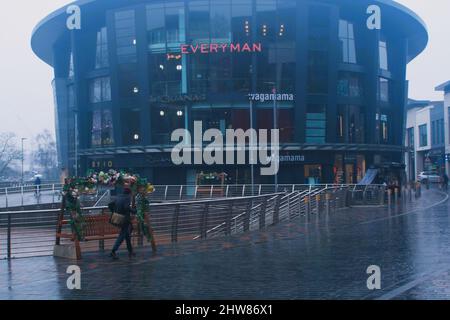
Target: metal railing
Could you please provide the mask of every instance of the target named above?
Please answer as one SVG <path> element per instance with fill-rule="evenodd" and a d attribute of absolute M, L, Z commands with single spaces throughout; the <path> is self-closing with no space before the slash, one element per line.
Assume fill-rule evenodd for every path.
<path fill-rule="evenodd" d="M 200 200 L 214 198 L 224 198 L 254 196 L 280 192 L 289 192 L 310 190 L 314 188 L 323 188 L 341 186 L 359 188 L 359 186 L 353 185 L 333 185 L 329 184 L 317 185 L 291 184 L 282 184 L 276 185 L 258 184 L 256 185 L 245 184 L 241 185 L 213 185 L 209 186 L 187 185 L 159 185 L 155 186 L 155 192 L 150 196 L 150 200 L 157 202 L 195 200 Z M 39 204 L 55 204 L 60 202 L 62 186 L 61 184 L 45 184 L 38 188 L 32 185 L 7 188 L 0 188 L 0 208 L 9 208 L 20 207 Z M 112 189 L 105 188 L 101 188 L 92 200 L 95 204 L 101 196 L 104 204 L 110 199 Z"/>
<path fill-rule="evenodd" d="M 257 186 L 259 195 L 247 195 L 253 191 L 244 186 L 237 190 L 229 190 L 228 198 L 224 197 L 209 199 L 203 199 L 181 200 L 151 204 L 150 208 L 152 225 L 157 243 L 161 244 L 225 236 L 262 229 L 280 222 L 304 216 L 308 221 L 313 214 L 326 213 L 328 214 L 338 209 L 354 204 L 353 199 L 360 201 L 361 195 L 358 188 L 354 186 L 342 185 L 303 186 L 297 185 L 292 185 L 276 192 L 269 192 L 278 188 L 274 186 L 262 186 Z M 0 212 L 0 259 L 4 258 L 8 259 L 52 254 L 55 241 L 56 227 L 60 209 L 52 210 L 14 211 Z M 111 195 L 108 190 L 98 200 L 95 206 L 82 208 L 84 215 L 96 215 L 108 211 L 103 202 Z M 112 246 L 114 240 L 103 240 L 99 242 L 82 242 L 82 251 L 96 251 Z M 366 199 L 384 199 L 385 189 L 379 185 L 365 188 Z M 237 191 L 241 196 L 230 197 Z M 66 232 L 71 233 L 70 226 L 66 226 Z M 70 244 L 69 240 L 63 240 L 63 244 Z M 147 245 L 138 241 L 135 245 Z M 268 194 L 263 194 L 266 189 Z M 373 195 L 378 190 L 379 194 Z"/>

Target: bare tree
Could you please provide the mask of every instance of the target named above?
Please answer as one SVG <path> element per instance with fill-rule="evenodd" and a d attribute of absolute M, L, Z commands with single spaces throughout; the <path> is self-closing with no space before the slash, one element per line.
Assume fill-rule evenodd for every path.
<path fill-rule="evenodd" d="M 21 152 L 17 146 L 16 135 L 13 133 L 7 132 L 9 133 L 0 133 L 0 175 L 2 175 L 5 171 L 11 164 L 13 162 L 21 159 Z"/>
<path fill-rule="evenodd" d="M 56 143 L 53 136 L 49 130 L 45 130 L 37 135 L 34 140 L 35 144 L 35 150 L 32 157 L 35 166 L 39 168 L 44 175 L 45 179 L 49 180 L 54 179 L 58 177 L 58 172 L 57 152 Z"/>

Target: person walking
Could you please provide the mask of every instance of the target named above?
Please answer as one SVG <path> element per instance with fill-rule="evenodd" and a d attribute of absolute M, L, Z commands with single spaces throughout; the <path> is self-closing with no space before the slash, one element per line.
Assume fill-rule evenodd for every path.
<path fill-rule="evenodd" d="M 445 173 L 444 172 L 442 180 L 443 188 L 444 191 L 448 191 L 449 178 L 447 174 Z"/>
<path fill-rule="evenodd" d="M 40 194 L 41 180 L 40 176 L 38 174 L 35 178 L 35 196 L 39 196 Z"/>
<path fill-rule="evenodd" d="M 108 206 L 111 211 L 124 216 L 125 218 L 123 223 L 120 228 L 121 230 L 119 235 L 109 256 L 115 260 L 118 259 L 117 252 L 123 242 L 126 241 L 127 251 L 128 249 L 129 257 L 131 258 L 135 256 L 132 245 L 131 240 L 132 229 L 133 229 L 131 221 L 131 215 L 136 213 L 136 209 L 131 207 L 131 190 L 128 188 L 124 188 L 122 194 L 117 196 L 116 200 L 108 205 Z"/>

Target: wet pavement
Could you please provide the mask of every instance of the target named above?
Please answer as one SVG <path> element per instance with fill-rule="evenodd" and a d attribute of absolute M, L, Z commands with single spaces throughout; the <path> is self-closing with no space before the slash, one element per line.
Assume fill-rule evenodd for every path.
<path fill-rule="evenodd" d="M 72 291 L 67 288 L 66 282 L 69 276 L 66 272 L 67 267 L 77 262 L 51 257 L 31 258 L 0 262 L 0 299 L 450 299 L 450 222 L 448 196 L 436 190 L 425 191 L 420 199 L 392 209 L 371 207 L 345 209 L 330 215 L 313 216 L 307 221 L 304 217 L 260 231 L 237 236 L 161 246 L 157 255 L 152 255 L 148 249 L 139 251 L 136 258 L 129 260 L 125 252 L 120 252 L 121 260 L 111 261 L 106 254 L 87 254 L 80 263 L 82 289 Z M 372 264 L 381 268 L 381 290 L 370 291 L 367 287 L 367 268 Z"/>

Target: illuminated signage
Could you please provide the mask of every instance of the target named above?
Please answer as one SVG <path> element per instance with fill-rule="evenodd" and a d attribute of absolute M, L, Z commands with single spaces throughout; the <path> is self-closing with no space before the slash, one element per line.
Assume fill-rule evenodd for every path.
<path fill-rule="evenodd" d="M 272 94 L 264 93 L 257 93 L 253 94 L 248 94 L 249 100 L 254 101 L 262 102 L 269 101 L 294 101 L 294 94 L 278 93 L 270 93 Z"/>
<path fill-rule="evenodd" d="M 166 103 L 170 103 L 189 102 L 197 102 L 204 101 L 207 99 L 206 95 L 202 94 L 189 94 L 191 95 L 185 94 L 180 94 L 182 95 L 166 96 L 151 96 L 150 99 L 151 102 Z"/>
<path fill-rule="evenodd" d="M 245 44 L 236 43 L 226 44 L 212 43 L 210 44 L 206 44 L 186 45 L 188 44 L 181 45 L 181 54 L 194 54 L 199 53 L 203 54 L 220 53 L 245 53 L 262 52 L 262 43 L 243 43 Z"/>

